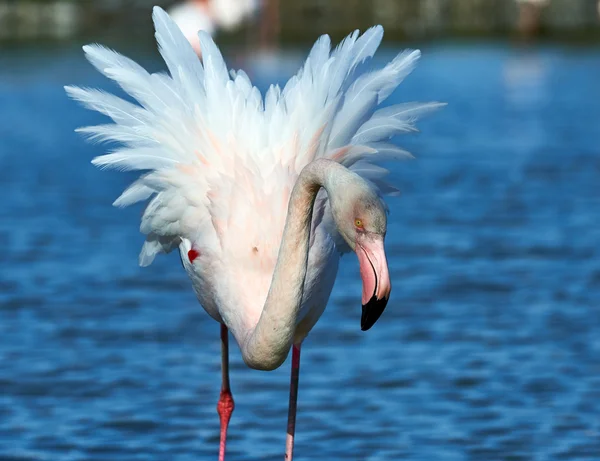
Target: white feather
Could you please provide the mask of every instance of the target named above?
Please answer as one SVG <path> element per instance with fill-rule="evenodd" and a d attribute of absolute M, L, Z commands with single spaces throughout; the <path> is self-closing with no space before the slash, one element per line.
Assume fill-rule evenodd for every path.
<path fill-rule="evenodd" d="M 155 190 L 149 187 L 143 183 L 143 178 L 135 182 L 128 187 L 113 203 L 114 206 L 119 207 L 126 207 L 138 202 L 148 199 L 151 195 L 155 193 Z"/>
<path fill-rule="evenodd" d="M 194 50 L 189 46 L 188 41 L 179 31 L 177 27 L 170 19 L 166 12 L 161 9 L 153 9 L 153 19 L 157 25 L 155 34 L 160 52 L 174 80 L 178 82 L 181 88 L 186 90 L 187 96 L 202 98 L 202 87 L 193 83 L 204 79 L 204 70 L 197 58 Z"/>
<path fill-rule="evenodd" d="M 114 153 L 97 157 L 91 162 L 95 165 L 103 168 L 116 169 L 120 171 L 145 170 L 158 170 L 164 168 L 171 168 L 178 164 L 178 161 L 161 155 L 160 151 L 156 149 L 146 148 L 140 148 L 136 149 L 126 149 L 120 150 Z"/>
<path fill-rule="evenodd" d="M 68 95 L 72 98 L 80 102 L 89 109 L 97 111 L 109 117 L 116 123 L 128 126 L 147 123 L 148 121 L 143 110 L 139 107 L 118 97 L 104 91 L 95 89 L 80 88 L 73 86 L 64 87 Z"/>
<path fill-rule="evenodd" d="M 360 37 L 357 40 L 353 50 L 354 58 L 350 66 L 350 72 L 366 60 L 374 55 L 378 48 L 382 40 L 384 31 L 382 26 L 378 25 L 369 29 Z"/>

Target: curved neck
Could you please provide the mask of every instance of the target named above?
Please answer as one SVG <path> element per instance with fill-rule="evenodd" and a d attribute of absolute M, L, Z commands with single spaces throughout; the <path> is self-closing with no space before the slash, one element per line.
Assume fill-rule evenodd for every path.
<path fill-rule="evenodd" d="M 353 174 L 347 169 L 336 162 L 324 159 L 318 159 L 306 166 L 300 174 L 291 194 L 285 227 L 272 280 L 265 304 L 256 327 L 249 332 L 245 340 L 239 342 L 244 360 L 248 366 L 256 369 L 271 370 L 276 368 L 284 362 L 291 346 L 302 299 L 305 279 L 307 271 L 310 234 L 314 202 L 321 187 L 325 188 L 329 197 L 334 185 L 333 178 Z"/>

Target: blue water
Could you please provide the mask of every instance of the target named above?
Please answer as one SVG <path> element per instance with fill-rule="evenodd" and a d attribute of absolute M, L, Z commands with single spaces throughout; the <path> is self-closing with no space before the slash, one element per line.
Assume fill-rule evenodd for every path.
<path fill-rule="evenodd" d="M 419 159 L 392 166 L 404 196 L 392 200 L 387 246 L 394 289 L 387 310 L 371 331 L 360 332 L 360 281 L 354 256 L 344 258 L 328 309 L 303 347 L 296 453 L 297 460 L 599 460 L 600 448 L 600 48 L 539 47 L 523 53 L 504 45 L 433 45 L 426 47 L 422 64 L 390 100 L 442 100 L 451 104 L 421 125 L 423 133 L 401 140 Z M 199 307 L 176 255 L 161 257 L 149 268 L 139 269 L 136 258 L 144 238 L 138 232 L 140 206 L 118 211 L 110 204 L 135 175 L 98 171 L 88 161 L 104 150 L 84 143 L 72 130 L 104 120 L 67 100 L 61 86 L 67 83 L 114 89 L 84 61 L 78 47 L 6 50 L 0 52 L 0 460 L 216 460 L 219 424 L 215 409 L 220 384 L 218 325 Z M 289 362 L 270 374 L 247 369 L 233 346 L 231 382 L 236 402 L 229 438 L 229 460 L 282 459 L 285 437 Z M 261 86 L 288 78 L 297 54 L 286 53 L 281 64 L 270 68 L 248 56 L 244 61 Z M 162 68 L 154 52 L 131 47 L 126 51 L 154 70 Z M 386 50 L 381 63 L 396 50 Z"/>

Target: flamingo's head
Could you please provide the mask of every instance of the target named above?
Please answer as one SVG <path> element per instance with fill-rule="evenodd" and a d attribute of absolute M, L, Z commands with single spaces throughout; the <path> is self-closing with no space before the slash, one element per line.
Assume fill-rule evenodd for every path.
<path fill-rule="evenodd" d="M 339 232 L 346 242 L 357 254 L 363 283 L 361 327 L 363 331 L 370 329 L 382 314 L 387 304 L 391 290 L 391 285 L 384 247 L 384 242 L 387 226 L 387 220 L 386 211 L 382 201 L 372 187 L 363 179 L 357 175 L 354 180 L 339 188 L 335 197 L 330 197 L 333 214 Z"/>

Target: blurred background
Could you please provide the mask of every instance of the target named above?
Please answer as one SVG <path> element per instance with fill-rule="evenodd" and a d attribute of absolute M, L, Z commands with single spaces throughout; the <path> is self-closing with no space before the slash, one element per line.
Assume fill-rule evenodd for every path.
<path fill-rule="evenodd" d="M 157 3 L 173 12 L 184 30 L 202 27 L 214 34 L 231 66 L 245 68 L 262 91 L 272 82 L 283 83 L 296 71 L 317 35 L 326 32 L 338 40 L 353 29 L 383 23 L 387 34 L 375 61 L 380 67 L 407 46 L 423 50 L 422 62 L 387 102 L 443 100 L 450 105 L 420 124 L 421 133 L 395 140 L 418 157 L 413 161 L 389 165 L 403 195 L 392 199 L 387 249 L 394 290 L 386 312 L 371 332 L 360 332 L 360 280 L 354 256 L 344 257 L 329 307 L 303 346 L 297 430 L 297 459 L 487 461 L 600 460 L 600 76 L 600 24 L 597 0 L 219 0 L 180 2 L 129 0 L 84 1 L 0 0 L 0 291 L 0 461 L 77 460 L 215 460 L 220 432 L 215 407 L 220 386 L 218 326 L 199 307 L 176 255 L 159 257 L 150 268 L 139 269 L 136 259 L 144 238 L 138 231 L 141 206 L 118 210 L 110 205 L 136 174 L 99 171 L 89 161 L 108 148 L 86 143 L 73 132 L 76 127 L 107 122 L 99 115 L 82 109 L 66 97 L 62 85 L 73 84 L 119 91 L 84 60 L 80 45 L 97 41 L 115 48 L 155 72 L 164 68 L 153 42 L 151 6 Z M 290 363 L 271 373 L 248 370 L 234 345 L 232 352 L 232 388 L 236 402 L 227 451 L 230 460 L 281 459 L 284 447 Z"/>

